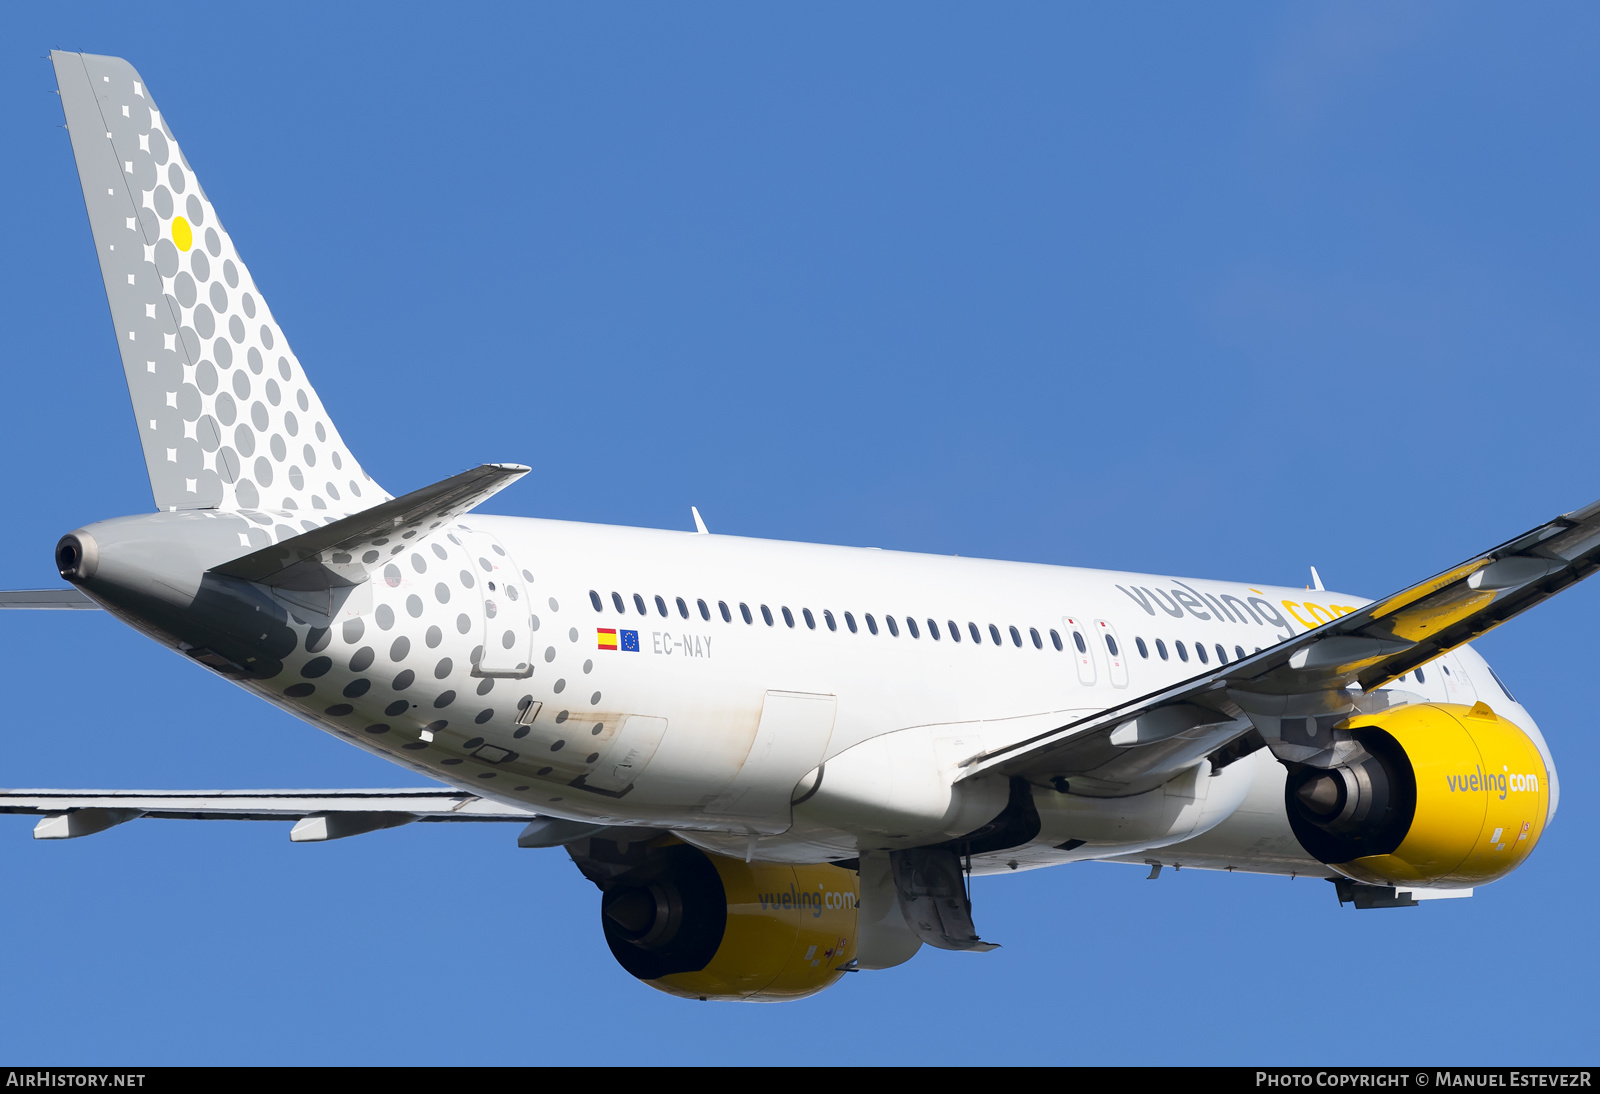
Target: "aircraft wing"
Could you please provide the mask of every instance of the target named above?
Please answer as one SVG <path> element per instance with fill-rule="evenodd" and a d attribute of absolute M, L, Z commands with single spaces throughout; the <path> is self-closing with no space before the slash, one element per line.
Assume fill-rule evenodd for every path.
<path fill-rule="evenodd" d="M 1309 762 L 1321 753 L 1331 727 L 1356 712 L 1373 713 L 1398 696 L 1376 690 L 1398 677 L 1475 638 L 1590 575 L 1600 563 L 1600 501 L 1554 519 L 1439 574 L 1258 653 L 1072 723 L 975 756 L 962 767 L 962 779 L 990 772 L 1069 784 L 1073 792 L 1096 796 L 1124 796 L 1153 788 L 1208 755 L 1219 762 L 1265 743 L 1282 759 Z"/>
<path fill-rule="evenodd" d="M 100 605 L 76 588 L 68 586 L 56 589 L 16 590 L 0 590 L 0 610 L 100 610 Z"/>
<path fill-rule="evenodd" d="M 418 821 L 533 822 L 542 819 L 534 812 L 490 801 L 466 792 L 444 788 L 409 789 L 189 791 L 152 790 L 81 790 L 29 789 L 0 791 L 0 813 L 43 815 L 33 834 L 36 839 L 63 839 L 89 835 L 137 818 L 224 820 L 295 820 L 290 838 L 296 842 L 318 842 Z"/>

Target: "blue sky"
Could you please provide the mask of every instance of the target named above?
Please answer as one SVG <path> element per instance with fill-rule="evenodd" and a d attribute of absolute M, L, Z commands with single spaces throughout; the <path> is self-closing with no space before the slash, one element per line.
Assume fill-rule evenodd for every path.
<path fill-rule="evenodd" d="M 1595 446 L 1600 12 L 1580 4 L 974 4 L 422 6 L 12 5 L 0 13 L 0 88 L 9 104 L 0 198 L 12 211 L 0 284 L 0 457 L 10 533 L 0 541 L 0 587 L 50 585 L 52 544 L 64 530 L 151 505 L 46 50 L 118 53 L 139 67 L 347 442 L 380 482 L 401 493 L 483 461 L 525 461 L 538 472 L 491 502 L 492 512 L 685 529 L 695 503 L 716 532 L 1302 585 L 1313 563 L 1333 588 L 1376 597 L 1600 496 Z M 45 1063 L 1562 1063 L 1593 1058 L 1600 815 L 1592 690 L 1600 584 L 1589 583 L 1505 626 L 1478 645 L 1546 730 L 1564 778 L 1561 814 L 1523 870 L 1469 900 L 1388 913 L 1340 910 L 1327 883 L 1086 865 L 976 882 L 976 920 L 1004 948 L 987 956 L 933 952 L 788 1007 L 692 1005 L 643 989 L 612 963 L 600 934 L 597 895 L 560 853 L 516 850 L 513 827 L 418 825 L 321 846 L 290 846 L 285 825 L 140 822 L 71 844 L 35 844 L 25 818 L 1 818 L 0 1059 Z M 294 721 L 99 615 L 11 613 L 0 621 L 12 712 L 0 734 L 0 785 L 107 787 L 388 786 L 411 777 Z"/>

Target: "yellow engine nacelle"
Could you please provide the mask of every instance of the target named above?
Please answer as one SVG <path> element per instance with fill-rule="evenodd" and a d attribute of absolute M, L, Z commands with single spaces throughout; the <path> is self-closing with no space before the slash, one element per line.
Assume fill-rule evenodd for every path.
<path fill-rule="evenodd" d="M 1537 746 L 1525 732 L 1481 702 L 1472 707 L 1440 703 L 1408 705 L 1350 720 L 1348 734 L 1363 747 L 1349 761 L 1331 769 L 1291 765 L 1286 787 L 1286 808 L 1296 836 L 1310 854 L 1354 880 L 1377 885 L 1418 884 L 1444 888 L 1464 888 L 1500 879 L 1520 865 L 1537 843 L 1549 813 L 1549 775 Z"/>
<path fill-rule="evenodd" d="M 827 864 L 803 865 L 752 863 L 707 853 L 674 840 L 653 847 L 648 861 L 609 883 L 602 896 L 602 922 L 611 952 L 629 973 L 662 991 L 687 998 L 772 1002 L 809 996 L 837 982 L 856 952 L 858 881 L 856 872 Z"/>

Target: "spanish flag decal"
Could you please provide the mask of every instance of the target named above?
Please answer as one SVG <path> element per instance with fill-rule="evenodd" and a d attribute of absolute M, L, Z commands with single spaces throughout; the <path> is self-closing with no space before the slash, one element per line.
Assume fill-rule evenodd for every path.
<path fill-rule="evenodd" d="M 597 649 L 604 650 L 630 652 L 640 652 L 638 631 L 597 628 Z"/>

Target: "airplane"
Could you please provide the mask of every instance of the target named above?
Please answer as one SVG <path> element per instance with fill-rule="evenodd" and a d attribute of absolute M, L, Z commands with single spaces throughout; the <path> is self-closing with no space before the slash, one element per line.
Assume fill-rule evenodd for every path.
<path fill-rule="evenodd" d="M 525 465 L 490 462 L 396 497 L 373 481 L 341 438 L 137 70 L 121 58 L 55 51 L 51 54 L 156 510 L 98 521 L 61 536 L 54 557 L 66 587 L 0 593 L 0 608 L 104 610 L 160 644 L 318 728 L 435 782 L 386 790 L 0 790 L 0 812 L 39 815 L 35 839 L 81 838 L 139 818 L 290 820 L 293 842 L 337 840 L 414 822 L 517 823 L 519 847 L 562 848 L 600 893 L 601 928 L 615 960 L 638 981 L 688 1000 L 785 1001 L 813 995 L 857 971 L 895 968 L 922 949 L 993 950 L 975 927 L 969 878 L 1088 861 L 1328 879 L 1340 904 L 1367 911 L 1464 896 L 1513 872 L 1530 854 L 1559 806 L 1558 776 L 1542 732 L 1470 642 L 1590 574 L 1600 562 L 1600 501 L 1561 516 L 1382 599 L 1302 588 L 750 539 L 711 533 L 695 509 L 692 533 L 485 515 L 477 507 L 530 472 Z"/>

